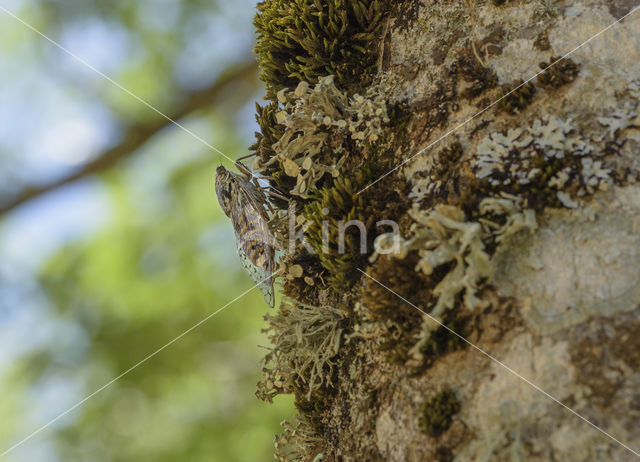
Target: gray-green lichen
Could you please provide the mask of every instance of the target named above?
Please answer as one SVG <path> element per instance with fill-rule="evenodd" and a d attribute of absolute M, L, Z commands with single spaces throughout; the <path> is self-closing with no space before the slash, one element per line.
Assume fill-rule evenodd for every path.
<path fill-rule="evenodd" d="M 439 205 L 433 210 L 426 212 L 415 206 L 409 213 L 415 223 L 411 227 L 412 236 L 409 240 L 397 236 L 396 241 L 380 239 L 376 241 L 376 252 L 372 257 L 373 261 L 380 254 L 389 254 L 396 258 L 404 259 L 412 250 L 418 252 L 420 258 L 414 270 L 429 276 L 440 266 L 451 263 L 453 267 L 438 284 L 433 291 L 438 301 L 430 311 L 431 316 L 440 320 L 445 311 L 452 308 L 458 294 L 463 293 L 465 305 L 471 310 L 486 304 L 476 296 L 479 282 L 491 276 L 488 256 L 481 238 L 482 228 L 478 222 L 466 222 L 463 211 L 451 206 Z M 417 352 L 428 337 L 429 327 L 435 324 L 432 322 L 426 322 L 427 334 L 414 348 Z"/>
<path fill-rule="evenodd" d="M 494 237 L 496 242 L 500 243 L 505 239 L 523 230 L 535 231 L 538 226 L 536 221 L 535 212 L 531 209 L 527 209 L 523 207 L 524 200 L 520 197 L 502 193 L 499 197 L 486 197 L 480 202 L 479 209 L 480 215 L 489 215 L 505 217 L 503 224 L 499 224 L 487 218 L 479 218 L 479 222 L 483 224 L 486 235 L 490 235 Z"/>
<path fill-rule="evenodd" d="M 556 197 L 567 207 L 577 206 L 563 191 L 572 188 L 578 197 L 593 193 L 597 190 L 607 190 L 612 186 L 611 169 L 607 168 L 604 145 L 604 136 L 600 142 L 585 137 L 579 127 L 570 121 L 551 116 L 534 120 L 530 127 L 511 128 L 504 132 L 493 132 L 479 143 L 473 168 L 477 178 L 487 180 L 492 187 L 507 187 L 513 184 L 523 191 L 530 185 L 541 187 L 538 183 L 543 179 L 547 186 L 556 191 Z"/>
<path fill-rule="evenodd" d="M 286 297 L 281 303 L 277 314 L 273 316 L 269 314 L 265 315 L 265 319 L 269 325 L 267 332 L 274 348 L 264 358 L 263 378 L 259 384 L 257 394 L 259 398 L 270 401 L 278 394 L 300 391 L 308 398 L 322 387 L 332 387 L 335 363 L 332 359 L 338 354 L 343 330 L 341 323 L 345 317 L 339 309 L 327 306 L 310 306 Z"/>
<path fill-rule="evenodd" d="M 274 442 L 276 453 L 274 457 L 280 462 L 302 462 L 306 461 L 321 462 L 323 454 L 320 452 L 325 443 L 323 437 L 321 437 L 311 423 L 303 415 L 297 414 L 293 424 L 287 421 L 283 421 L 281 425 L 283 429 L 282 433 L 276 436 Z"/>
<path fill-rule="evenodd" d="M 429 316 L 423 315 L 423 327 L 415 344 L 410 351 L 412 357 L 420 359 L 422 355 L 421 350 L 429 339 L 431 334 L 440 325 L 433 318 L 441 322 L 446 311 L 454 308 L 459 296 L 462 296 L 463 306 L 470 311 L 486 307 L 489 302 L 477 296 L 482 283 L 491 283 L 493 279 L 493 269 L 490 256 L 486 250 L 485 242 L 493 240 L 499 243 L 504 239 L 523 230 L 534 231 L 537 227 L 535 215 L 531 209 L 523 209 L 523 201 L 519 198 L 504 194 L 497 197 L 483 199 L 480 205 L 480 215 L 486 215 L 477 222 L 467 221 L 463 212 L 454 206 L 438 205 L 432 210 L 423 211 L 416 202 L 409 213 L 414 222 L 411 228 L 412 237 L 406 239 L 390 234 L 381 236 L 375 243 L 375 252 L 372 257 L 372 262 L 382 254 L 386 254 L 398 259 L 405 259 L 410 252 L 417 252 L 420 257 L 414 270 L 429 277 L 433 276 L 436 269 L 446 267 L 446 273 L 433 289 L 433 294 L 437 300 L 434 306 L 430 307 Z M 500 223 L 494 221 L 500 217 Z"/>
<path fill-rule="evenodd" d="M 607 114 L 598 118 L 599 123 L 606 127 L 608 131 L 609 138 L 614 139 L 621 137 L 626 130 L 631 129 L 640 129 L 640 79 L 635 79 L 630 81 L 628 86 L 624 92 L 620 95 L 623 103 L 620 107 L 615 107 L 608 108 Z"/>
<path fill-rule="evenodd" d="M 294 91 L 282 90 L 278 92 L 278 99 L 284 108 L 276 114 L 276 121 L 285 127 L 284 135 L 273 146 L 276 155 L 267 161 L 256 166 L 259 170 L 280 162 L 286 175 L 295 179 L 295 185 L 289 192 L 293 195 L 303 198 L 309 198 L 311 193 L 316 190 L 317 183 L 327 174 L 335 178 L 342 173 L 342 167 L 350 154 L 346 140 L 352 140 L 358 148 L 363 148 L 365 143 L 373 143 L 378 140 L 382 133 L 382 124 L 389 122 L 386 106 L 383 98 L 373 90 L 369 90 L 367 97 L 356 94 L 350 97 L 336 88 L 333 76 L 328 76 L 320 79 L 318 83 L 312 87 L 306 82 L 301 82 Z"/>
<path fill-rule="evenodd" d="M 479 308 L 487 304 L 475 295 L 480 281 L 491 277 L 489 258 L 482 240 L 482 228 L 478 222 L 466 222 L 464 213 L 452 206 L 436 206 L 433 211 L 427 212 L 414 208 L 409 212 L 415 222 L 413 242 L 406 244 L 405 249 L 417 249 L 421 258 L 415 270 L 431 276 L 435 268 L 448 263 L 454 263 L 453 267 L 433 290 L 439 301 L 430 313 L 439 320 L 446 309 L 453 308 L 456 297 L 459 293 L 464 293 L 464 305 L 469 309 Z"/>

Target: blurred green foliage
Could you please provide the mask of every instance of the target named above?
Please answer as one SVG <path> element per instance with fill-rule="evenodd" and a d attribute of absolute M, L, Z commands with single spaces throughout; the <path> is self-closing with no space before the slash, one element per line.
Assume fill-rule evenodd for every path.
<path fill-rule="evenodd" d="M 211 196 L 211 175 L 216 162 L 194 162 L 172 173 L 158 200 L 170 205 L 160 213 L 149 216 L 128 201 L 134 193 L 125 185 L 112 180 L 114 220 L 92 240 L 67 247 L 48 262 L 42 273 L 42 283 L 64 317 L 80 324 L 91 336 L 91 346 L 78 363 L 81 368 L 63 366 L 75 375 L 80 374 L 90 390 L 96 389 L 223 306 L 251 286 L 243 272 L 225 270 L 236 265 L 232 232 Z M 77 423 L 59 434 L 63 460 L 100 460 L 120 461 L 143 460 L 264 460 L 272 450 L 272 438 L 282 417 L 283 408 L 273 407 L 257 402 L 253 396 L 260 369 L 259 360 L 263 353 L 256 345 L 267 342 L 259 335 L 265 304 L 255 290 L 177 341 L 130 373 L 82 408 Z M 92 453 L 94 445 L 101 445 L 100 458 Z"/>
<path fill-rule="evenodd" d="M 286 398 L 271 405 L 258 401 L 254 395 L 268 339 L 260 333 L 266 307 L 258 290 L 232 301 L 252 286 L 236 258 L 232 227 L 218 207 L 213 190 L 213 174 L 221 158 L 201 143 L 175 127 L 168 127 L 117 165 L 89 179 L 106 191 L 108 202 L 99 229 L 62 243 L 36 269 L 31 290 L 47 307 L 39 311 L 25 302 L 18 307 L 20 311 L 33 310 L 38 322 L 55 333 L 52 339 L 36 342 L 26 352 L 12 356 L 11 364 L 0 371 L 0 453 L 230 302 L 225 308 L 7 455 L 5 460 L 74 461 L 259 461 L 272 459 L 274 434 L 279 431 L 279 422 L 290 417 L 292 405 Z M 12 11 L 72 50 L 83 41 L 83 25 L 98 23 L 105 27 L 104 48 L 117 47 L 118 30 L 126 37 L 120 50 L 103 62 L 104 73 L 167 113 L 187 95 L 210 84 L 232 64 L 253 59 L 246 46 L 213 59 L 207 49 L 229 49 L 225 30 L 243 24 L 237 33 L 252 41 L 251 3 L 232 6 L 211 1 L 43 0 L 18 2 Z M 17 73 L 44 71 L 41 79 L 52 79 L 65 101 L 105 108 L 119 129 L 159 117 L 156 113 L 68 57 L 0 11 L 1 36 L 8 39 L 0 49 L 0 56 L 21 63 Z M 180 122 L 232 157 L 246 151 L 253 126 L 239 122 L 246 107 L 252 108 L 255 91 L 229 92 L 213 107 L 202 108 Z M 0 142 L 0 170 L 16 169 L 22 138 L 14 143 Z M 34 98 L 24 103 L 44 112 L 51 103 Z M 28 164 L 20 164 L 21 179 L 11 186 L 29 182 Z M 0 219 L 0 240 L 4 220 L 10 220 L 12 211 Z M 63 209 L 68 206 L 63 200 L 48 206 Z M 2 296 L 0 292 L 0 323 L 4 322 Z M 220 44 L 210 43 L 218 28 Z M 106 145 L 118 144 L 117 131 Z M 34 154 L 34 163 L 51 162 Z M 232 17 L 236 7 L 247 17 Z M 38 138 L 37 127 L 32 127 L 31 136 Z"/>

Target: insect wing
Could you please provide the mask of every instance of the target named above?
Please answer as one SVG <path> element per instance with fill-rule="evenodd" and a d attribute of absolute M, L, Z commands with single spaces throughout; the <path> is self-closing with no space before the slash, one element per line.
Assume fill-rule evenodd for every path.
<path fill-rule="evenodd" d="M 237 241 L 237 252 L 242 263 L 243 267 L 251 279 L 257 286 L 261 292 L 265 301 L 270 307 L 274 307 L 274 295 L 273 282 L 271 276 L 271 268 L 266 269 L 255 265 L 246 253 L 241 243 Z"/>
<path fill-rule="evenodd" d="M 235 232 L 237 252 L 244 268 L 254 283 L 258 285 L 266 302 L 272 307 L 274 306 L 274 295 L 272 275 L 274 248 L 274 240 L 268 226 L 268 218 L 263 206 L 253 192 L 253 185 L 247 182 L 240 182 L 234 195 L 231 210 L 231 218 Z"/>

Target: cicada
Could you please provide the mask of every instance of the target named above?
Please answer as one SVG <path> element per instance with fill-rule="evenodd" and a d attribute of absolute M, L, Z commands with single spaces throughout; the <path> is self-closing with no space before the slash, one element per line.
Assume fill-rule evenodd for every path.
<path fill-rule="evenodd" d="M 251 181 L 249 174 L 245 175 L 236 174 L 221 166 L 216 168 L 215 189 L 219 203 L 225 214 L 231 219 L 235 234 L 237 252 L 245 269 L 254 283 L 258 286 L 266 302 L 270 307 L 274 306 L 273 272 L 276 241 L 269 227 L 269 216 L 267 212 L 268 201 L 266 195 L 259 185 Z"/>

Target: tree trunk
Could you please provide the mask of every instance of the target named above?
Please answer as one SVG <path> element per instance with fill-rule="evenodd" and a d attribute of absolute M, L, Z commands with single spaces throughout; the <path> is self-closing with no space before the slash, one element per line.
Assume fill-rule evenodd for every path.
<path fill-rule="evenodd" d="M 275 185 L 290 194 L 292 207 L 311 224 L 306 236 L 315 251 L 324 219 L 332 240 L 338 220 L 363 219 L 366 231 L 379 230 L 371 220 L 392 219 L 400 225 L 399 241 L 380 238 L 362 255 L 349 251 L 356 235 L 347 234 L 347 252 L 312 252 L 299 245 L 282 260 L 285 300 L 275 315 L 267 315 L 275 348 L 268 357 L 258 395 L 267 400 L 280 393 L 295 393 L 300 420 L 287 425 L 275 442 L 280 460 L 387 460 L 391 461 L 458 460 L 634 460 L 640 456 L 640 205 L 640 17 L 630 1 L 426 1 L 406 1 L 385 10 L 375 31 L 375 77 L 367 81 L 339 77 L 281 92 L 267 132 L 266 111 L 262 113 L 261 167 L 280 179 Z M 299 120 L 313 121 L 312 114 L 330 117 L 307 131 Z M 292 82 L 268 80 L 273 95 Z"/>

